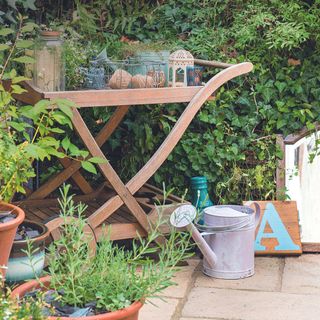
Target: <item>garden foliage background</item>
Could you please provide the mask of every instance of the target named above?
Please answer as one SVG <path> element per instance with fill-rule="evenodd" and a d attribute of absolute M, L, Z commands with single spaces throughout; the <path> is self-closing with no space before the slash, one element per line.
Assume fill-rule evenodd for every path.
<path fill-rule="evenodd" d="M 305 125 L 311 130 L 320 117 L 320 57 L 319 50 L 320 38 L 320 1 L 278 0 L 169 0 L 165 1 L 111 0 L 19 0 L 0 0 L 0 17 L 3 23 L 14 24 L 16 9 L 24 12 L 33 21 L 64 30 L 68 89 L 77 88 L 83 79 L 82 75 L 76 71 L 79 66 L 86 66 L 89 60 L 103 48 L 107 48 L 108 56 L 119 60 L 136 51 L 148 48 L 173 50 L 183 48 L 191 51 L 195 57 L 232 62 L 250 61 L 255 65 L 254 72 L 227 85 L 218 93 L 216 101 L 207 102 L 193 122 L 172 154 L 154 177 L 153 182 L 160 186 L 162 182 L 177 188 L 176 193 L 183 194 L 185 188 L 189 186 L 190 177 L 203 174 L 208 178 L 212 197 L 216 203 L 239 202 L 246 198 L 269 199 L 275 197 L 275 180 L 276 160 L 283 157 L 275 142 L 275 135 L 294 133 Z M 112 163 L 127 180 L 142 166 L 167 135 L 185 106 L 176 104 L 163 106 L 134 107 L 104 149 Z M 96 132 L 112 114 L 105 109 L 86 110 L 86 119 Z M 218 70 L 211 70 L 207 77 Z M 45 172 L 42 177 L 49 177 Z"/>

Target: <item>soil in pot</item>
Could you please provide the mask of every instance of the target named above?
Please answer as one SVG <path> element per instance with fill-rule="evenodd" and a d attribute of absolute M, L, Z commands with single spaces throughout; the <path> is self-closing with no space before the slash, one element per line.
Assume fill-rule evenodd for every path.
<path fill-rule="evenodd" d="M 22 209 L 10 204 L 0 203 L 0 267 L 0 271 L 4 279 L 6 271 L 6 269 L 2 266 L 6 267 L 17 228 L 19 224 L 21 224 L 25 217 L 25 213 Z"/>
<path fill-rule="evenodd" d="M 10 282 L 16 282 L 31 279 L 40 275 L 43 269 L 45 260 L 45 242 L 49 234 L 48 228 L 43 224 L 35 222 L 26 219 L 18 228 L 15 237 L 8 263 L 8 268 L 6 276 L 6 280 Z M 28 250 L 28 241 L 31 241 L 32 247 L 32 253 L 31 262 L 25 251 Z"/>
<path fill-rule="evenodd" d="M 53 307 L 55 314 L 54 316 L 49 316 L 48 319 L 51 320 L 65 320 L 69 319 L 80 320 L 138 320 L 139 310 L 143 306 L 141 302 L 135 302 L 130 306 L 124 309 L 112 312 L 96 310 L 95 306 L 95 302 L 89 303 L 82 308 L 76 308 L 72 306 L 64 306 L 60 305 L 58 301 L 52 301 L 54 294 L 54 292 L 49 289 L 50 285 L 50 276 L 40 278 L 41 284 L 38 281 L 34 280 L 28 282 L 18 287 L 12 291 L 12 297 L 18 297 L 22 298 L 27 295 L 29 296 L 33 296 L 41 289 L 39 289 L 42 284 L 42 288 L 47 288 L 47 292 L 45 294 L 45 299 L 47 303 Z M 59 294 L 63 295 L 63 292 L 59 292 Z M 48 313 L 49 315 L 49 308 Z"/>

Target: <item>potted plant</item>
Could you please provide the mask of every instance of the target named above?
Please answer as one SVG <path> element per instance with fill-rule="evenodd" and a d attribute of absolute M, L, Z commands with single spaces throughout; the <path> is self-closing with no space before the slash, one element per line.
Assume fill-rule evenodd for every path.
<path fill-rule="evenodd" d="M 24 303 L 20 303 L 15 299 L 10 298 L 10 294 L 5 292 L 4 288 L 2 288 L 1 273 L 0 275 L 0 319 L 7 320 L 44 320 L 45 317 L 43 316 L 42 311 L 43 304 L 40 300 L 36 301 L 32 299 L 27 299 Z"/>
<path fill-rule="evenodd" d="M 178 262 L 191 256 L 190 249 L 190 235 L 172 231 L 165 242 L 160 241 L 154 242 L 162 235 L 159 231 L 160 222 L 153 228 L 146 239 L 138 237 L 138 241 L 133 241 L 132 250 L 128 251 L 113 244 L 108 238 L 102 239 L 99 245 L 96 256 L 91 260 L 88 254 L 88 238 L 84 231 L 86 220 L 81 216 L 86 207 L 81 204 L 75 205 L 72 199 L 68 194 L 69 187 L 65 187 L 62 192 L 61 215 L 66 221 L 71 217 L 77 217 L 72 224 L 66 224 L 62 227 L 61 238 L 50 245 L 49 249 L 48 276 L 26 283 L 15 289 L 12 294 L 21 298 L 36 289 L 41 288 L 47 303 L 53 307 L 53 313 L 48 319 L 75 319 L 96 320 L 137 320 L 140 308 L 148 297 L 155 296 L 167 287 L 173 284 L 171 279 L 176 271 Z M 157 252 L 159 257 L 157 261 L 152 260 L 148 255 Z"/>
<path fill-rule="evenodd" d="M 14 282 L 28 280 L 40 275 L 43 270 L 45 262 L 45 244 L 49 234 L 48 228 L 42 223 L 28 220 L 24 220 L 19 226 L 17 231 L 15 237 L 9 258 L 6 276 L 6 281 L 10 282 Z"/>
<path fill-rule="evenodd" d="M 25 216 L 25 214 L 23 210 L 13 205 L 4 203 L 0 203 L 0 263 L 0 271 L 1 271 L 0 275 L 4 278 L 7 264 L 10 252 L 15 235 L 17 229 L 19 225 L 23 220 Z"/>
<path fill-rule="evenodd" d="M 1 204 L 0 235 L 0 265 L 6 265 L 17 228 L 24 218 L 24 212 L 15 206 L 6 204 L 11 201 L 16 192 L 25 193 L 24 184 L 31 178 L 35 176 L 33 165 L 34 160 L 49 160 L 53 157 L 70 157 L 81 162 L 85 170 L 95 171 L 93 164 L 99 162 L 99 159 L 90 158 L 85 160 L 89 153 L 86 151 L 82 151 L 72 144 L 66 135 L 64 127 L 73 127 L 71 122 L 73 103 L 67 100 L 40 100 L 33 106 L 22 106 L 17 103 L 14 96 L 27 93 L 23 87 L 22 82 L 29 79 L 18 75 L 15 66 L 21 69 L 24 64 L 31 64 L 34 60 L 30 57 L 25 55 L 25 50 L 34 44 L 31 40 L 26 39 L 35 26 L 31 23 L 24 23 L 25 17 L 19 16 L 19 22 L 17 30 L 3 26 L 0 30 L 0 149 L 0 200 Z M 3 276 L 6 269 L 2 269 Z"/>

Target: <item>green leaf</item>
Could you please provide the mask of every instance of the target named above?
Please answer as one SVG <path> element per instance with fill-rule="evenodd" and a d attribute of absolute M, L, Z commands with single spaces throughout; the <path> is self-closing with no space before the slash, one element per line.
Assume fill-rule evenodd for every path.
<path fill-rule="evenodd" d="M 66 150 L 68 150 L 69 147 L 71 142 L 70 143 L 70 139 L 67 137 L 65 137 L 61 142 L 62 147 Z"/>
<path fill-rule="evenodd" d="M 16 94 L 20 94 L 28 91 L 24 89 L 20 86 L 18 85 L 12 85 L 11 88 L 12 88 L 12 92 Z"/>
<path fill-rule="evenodd" d="M 22 33 L 27 32 L 32 32 L 36 27 L 37 29 L 38 25 L 34 23 L 30 22 L 26 23 L 22 28 L 21 31 Z"/>
<path fill-rule="evenodd" d="M 14 33 L 14 30 L 10 28 L 4 28 L 0 29 L 0 36 L 6 36 L 10 34 Z"/>
<path fill-rule="evenodd" d="M 22 57 L 15 58 L 12 60 L 20 63 L 28 64 L 31 64 L 35 62 L 35 60 L 29 56 L 20 56 Z"/>
<path fill-rule="evenodd" d="M 74 117 L 73 116 L 73 114 L 71 108 L 67 105 L 63 104 L 59 104 L 58 107 L 60 110 L 70 118 Z"/>
<path fill-rule="evenodd" d="M 30 80 L 30 78 L 22 76 L 16 76 L 18 77 L 14 77 L 12 80 L 13 85 L 14 84 L 24 81 Z"/>
<path fill-rule="evenodd" d="M 32 112 L 35 114 L 39 114 L 43 112 L 47 109 L 50 104 L 50 101 L 46 100 L 40 100 L 40 101 L 36 103 L 32 109 Z"/>
<path fill-rule="evenodd" d="M 107 163 L 107 160 L 99 157 L 93 157 L 87 160 L 90 161 L 92 163 L 98 164 L 101 163 L 99 164 L 103 163 Z"/>
<path fill-rule="evenodd" d="M 61 133 L 59 134 L 64 133 L 65 133 L 65 131 L 59 128 L 51 128 L 50 131 L 56 133 Z"/>
<path fill-rule="evenodd" d="M 10 46 L 6 44 L 0 44 L 0 51 L 4 51 L 10 48 Z"/>
<path fill-rule="evenodd" d="M 33 41 L 29 40 L 21 40 L 17 41 L 17 45 L 16 43 L 17 48 L 27 48 L 31 47 L 34 43 Z"/>
<path fill-rule="evenodd" d="M 25 130 L 25 126 L 24 124 L 11 121 L 7 123 L 10 125 L 8 126 L 10 126 L 19 132 L 21 132 Z"/>
<path fill-rule="evenodd" d="M 94 165 L 88 161 L 83 161 L 82 160 L 81 165 L 83 168 L 84 169 L 89 172 L 94 174 L 98 174 L 97 173 L 96 169 Z"/>

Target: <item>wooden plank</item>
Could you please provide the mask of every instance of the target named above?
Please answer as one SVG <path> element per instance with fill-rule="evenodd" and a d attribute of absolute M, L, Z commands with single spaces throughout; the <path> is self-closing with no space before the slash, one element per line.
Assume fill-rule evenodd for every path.
<path fill-rule="evenodd" d="M 49 216 L 43 212 L 38 209 L 39 208 L 33 208 L 32 211 L 32 213 L 41 219 L 41 221 L 43 221 L 49 218 Z"/>
<path fill-rule="evenodd" d="M 255 251 L 257 255 L 300 255 L 302 251 L 299 226 L 297 206 L 295 201 L 255 201 L 261 206 L 261 214 L 260 221 L 256 230 Z"/>
<path fill-rule="evenodd" d="M 213 61 L 198 59 L 194 59 L 194 64 L 205 66 L 219 68 L 227 68 L 233 66 L 233 64 L 230 64 L 217 61 Z"/>
<path fill-rule="evenodd" d="M 75 171 L 70 177 L 79 188 L 84 194 L 88 194 L 94 192 L 94 190 L 84 177 L 82 175 L 79 171 Z M 69 158 L 59 158 L 59 162 L 61 163 L 65 170 L 72 165 L 73 162 L 77 162 L 78 161 L 67 159 Z M 46 187 L 47 193 L 47 195 L 53 191 L 58 187 L 53 186 L 52 183 L 52 179 L 50 182 L 51 188 Z M 45 198 L 44 193 L 42 193 L 42 198 Z M 81 164 L 82 163 L 78 164 L 80 170 L 81 165 Z"/>
<path fill-rule="evenodd" d="M 28 92 L 25 92 L 21 94 L 13 94 L 13 97 L 18 101 L 22 102 L 26 104 L 34 105 L 35 104 L 40 100 L 44 98 L 43 92 L 38 88 L 34 87 L 34 86 L 31 81 L 24 81 L 19 84 Z M 3 82 L 3 84 L 6 90 L 8 90 L 11 84 L 11 80 L 7 80 Z"/>
<path fill-rule="evenodd" d="M 303 253 L 320 253 L 320 243 L 313 243 L 307 242 L 303 242 L 302 245 L 302 249 Z"/>
<path fill-rule="evenodd" d="M 113 224 L 109 226 L 99 227 L 95 230 L 95 234 L 98 241 L 109 236 L 111 240 L 119 240 L 137 238 L 137 233 L 138 233 L 143 237 L 147 236 L 146 230 L 142 229 L 139 223 L 122 223 L 118 224 Z"/>
<path fill-rule="evenodd" d="M 169 87 L 163 88 L 150 88 L 132 89 L 112 90 L 114 89 L 106 90 L 94 90 L 72 91 L 45 92 L 43 96 L 47 99 L 65 98 L 74 102 L 79 107 L 117 106 L 138 105 L 154 104 L 177 103 L 189 102 L 199 92 L 202 87 L 198 86 L 196 87 L 189 87 L 173 88 Z"/>
<path fill-rule="evenodd" d="M 315 128 L 314 130 L 311 130 L 305 127 L 303 128 L 298 132 L 294 134 L 291 134 L 286 137 L 285 136 L 284 143 L 287 145 L 292 145 L 294 144 L 303 138 L 311 134 L 315 131 L 319 131 L 320 129 L 320 123 L 316 123 Z"/>
<path fill-rule="evenodd" d="M 278 200 L 284 200 L 285 198 L 285 177 L 285 147 L 284 140 L 282 135 L 277 135 L 276 142 L 279 147 L 282 151 L 282 159 L 278 160 L 278 162 L 276 172 L 276 196 Z"/>
<path fill-rule="evenodd" d="M 28 210 L 24 209 L 26 217 L 26 219 L 37 222 L 41 223 L 42 221 L 42 219 L 41 219 L 37 216 L 33 214 L 31 210 Z"/>
<path fill-rule="evenodd" d="M 29 200 L 27 199 L 22 201 L 14 202 L 14 204 L 23 208 L 44 207 L 55 207 L 59 208 L 58 198 L 51 198 L 49 199 L 35 199 Z M 91 194 L 83 195 L 77 195 L 73 198 L 75 202 L 82 202 L 84 203 L 88 201 L 96 199 L 98 197 L 100 190 L 97 190 Z"/>

